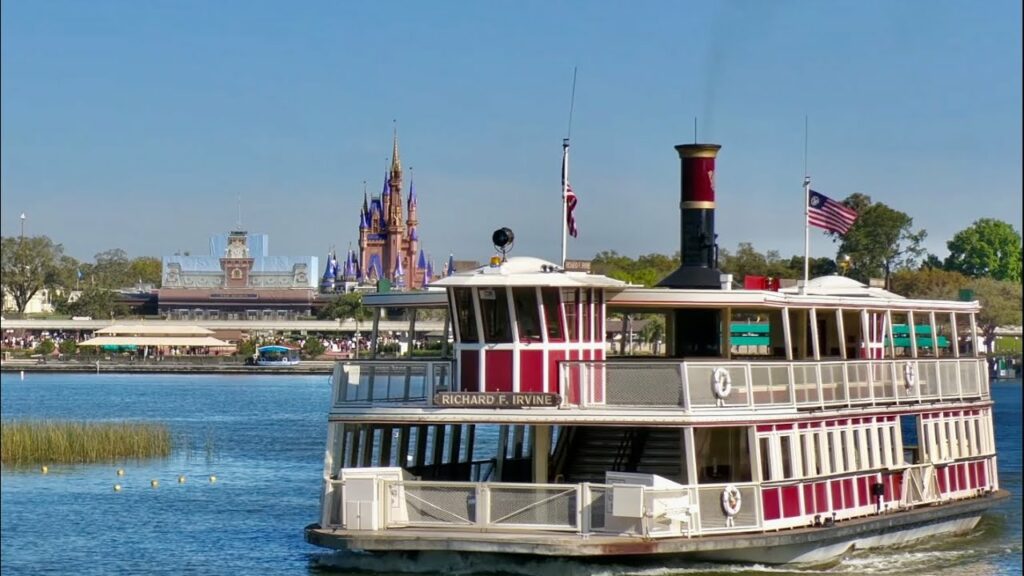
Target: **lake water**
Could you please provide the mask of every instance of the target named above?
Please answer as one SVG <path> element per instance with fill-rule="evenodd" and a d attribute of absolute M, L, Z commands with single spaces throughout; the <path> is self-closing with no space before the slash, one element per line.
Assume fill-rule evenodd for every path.
<path fill-rule="evenodd" d="M 854 552 L 828 571 L 797 571 L 768 567 L 675 563 L 606 563 L 427 553 L 414 560 L 398 556 L 386 558 L 326 551 L 303 542 L 303 527 L 317 519 L 329 393 L 328 376 L 72 375 L 3 373 L 0 377 L 0 412 L 4 419 L 55 419 L 165 422 L 171 429 L 176 448 L 172 458 L 142 462 L 71 466 L 52 465 L 45 476 L 36 468 L 24 470 L 4 468 L 0 477 L 0 573 L 6 574 L 365 574 L 584 576 L 635 576 L 783 574 L 974 575 L 1021 574 L 1022 553 L 1021 488 L 1021 381 L 994 383 L 996 430 L 1001 483 L 1014 497 L 986 516 L 974 533 L 961 538 L 943 538 L 907 548 Z M 118 467 L 126 469 L 123 478 L 115 475 Z"/>

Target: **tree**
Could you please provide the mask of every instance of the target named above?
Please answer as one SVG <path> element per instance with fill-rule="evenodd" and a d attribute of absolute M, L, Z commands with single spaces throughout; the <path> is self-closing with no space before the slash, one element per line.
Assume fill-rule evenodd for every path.
<path fill-rule="evenodd" d="M 370 318 L 370 311 L 362 303 L 361 293 L 355 292 L 343 294 L 338 296 L 318 312 L 319 319 L 337 319 L 342 320 L 351 318 L 357 322 L 364 321 Z"/>
<path fill-rule="evenodd" d="M 78 349 L 77 343 L 74 339 L 66 338 L 59 343 L 58 349 L 61 354 L 68 355 L 72 355 L 76 353 Z"/>
<path fill-rule="evenodd" d="M 968 285 L 982 305 L 982 309 L 977 318 L 980 327 L 984 332 L 986 348 L 990 349 L 995 337 L 995 330 L 998 326 L 1013 325 L 1022 325 L 1022 286 L 1020 282 L 994 280 L 990 278 L 979 278 L 970 281 Z"/>
<path fill-rule="evenodd" d="M 858 218 L 845 235 L 831 234 L 835 238 L 841 238 L 839 254 L 849 256 L 852 262 L 850 276 L 865 282 L 874 277 L 882 276 L 888 289 L 891 285 L 892 274 L 897 270 L 916 267 L 918 260 L 924 256 L 926 250 L 920 245 L 928 234 L 924 229 L 913 231 L 913 220 L 909 215 L 893 209 L 882 203 L 871 203 L 870 197 L 862 194 L 853 194 L 843 201 L 858 211 Z"/>
<path fill-rule="evenodd" d="M 1021 236 L 1009 223 L 989 218 L 983 218 L 976 221 L 969 227 L 955 234 L 947 244 L 950 253 L 945 262 L 945 267 L 974 278 L 988 277 L 998 280 L 1007 280 L 1020 282 L 1022 267 L 1022 245 Z"/>
<path fill-rule="evenodd" d="M 318 337 L 314 336 L 308 336 L 302 347 L 302 354 L 307 358 L 313 359 L 321 355 L 325 352 L 325 347 Z"/>
<path fill-rule="evenodd" d="M 41 341 L 36 345 L 35 349 L 35 353 L 40 354 L 44 356 L 48 356 L 52 354 L 56 348 L 54 341 L 48 338 Z"/>
<path fill-rule="evenodd" d="M 152 257 L 139 257 L 131 260 L 128 271 L 129 276 L 133 283 L 138 282 L 145 284 L 150 284 L 156 287 L 161 286 L 162 274 L 162 263 L 160 259 Z"/>
<path fill-rule="evenodd" d="M 900 270 L 893 274 L 890 290 L 907 298 L 920 299 L 955 300 L 959 298 L 959 291 L 968 285 L 969 279 L 960 273 L 934 268 L 922 268 L 918 270 Z"/>
<path fill-rule="evenodd" d="M 132 278 L 130 272 L 131 263 L 123 249 L 116 248 L 104 251 L 95 255 L 95 263 L 91 271 L 96 284 L 105 288 L 119 288 L 134 284 L 137 280 Z"/>
<path fill-rule="evenodd" d="M 736 253 L 732 254 L 724 250 L 720 252 L 720 267 L 723 272 L 731 273 L 740 281 L 748 275 L 761 276 L 768 276 L 776 278 L 789 277 L 794 277 L 798 275 L 790 265 L 795 258 L 788 261 L 781 258 L 778 251 L 770 250 L 763 254 L 757 251 L 751 243 L 743 242 L 738 245 Z M 799 275 L 802 277 L 802 257 L 799 261 Z"/>
<path fill-rule="evenodd" d="M 108 318 L 114 315 L 124 316 L 127 312 L 125 307 L 117 302 L 116 294 L 110 290 L 89 284 L 85 287 L 74 302 L 64 301 L 58 304 L 58 312 L 74 316 L 86 316 L 94 318 Z"/>
<path fill-rule="evenodd" d="M 42 288 L 55 286 L 58 281 L 58 265 L 63 255 L 63 246 L 52 242 L 46 235 L 36 237 L 5 237 L 0 240 L 0 284 L 4 293 L 9 294 L 14 301 L 18 313 L 23 314 L 28 303 Z"/>

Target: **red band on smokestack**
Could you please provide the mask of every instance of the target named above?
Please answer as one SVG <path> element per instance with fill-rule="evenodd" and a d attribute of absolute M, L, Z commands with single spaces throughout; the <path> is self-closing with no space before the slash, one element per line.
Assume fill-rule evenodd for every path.
<path fill-rule="evenodd" d="M 681 200 L 683 208 L 709 209 L 714 208 L 715 198 L 715 158 L 721 146 L 710 144 L 691 144 L 675 146 L 682 162 L 681 181 Z"/>

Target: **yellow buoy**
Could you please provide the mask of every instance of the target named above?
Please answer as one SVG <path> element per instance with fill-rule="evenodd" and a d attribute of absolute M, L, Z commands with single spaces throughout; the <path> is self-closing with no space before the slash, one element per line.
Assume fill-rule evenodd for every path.
<path fill-rule="evenodd" d="M 155 479 L 151 480 L 151 487 L 155 488 L 158 487 L 159 483 L 159 481 Z"/>
<path fill-rule="evenodd" d="M 123 468 L 119 468 L 118 470 L 117 468 L 116 474 L 119 476 L 124 476 L 125 474 L 125 472 Z"/>
<path fill-rule="evenodd" d="M 183 475 L 179 475 L 178 478 L 178 483 L 180 484 L 185 483 L 186 479 L 187 478 Z"/>
<path fill-rule="evenodd" d="M 217 481 L 217 477 L 214 475 L 210 475 L 209 479 L 210 483 L 213 483 Z"/>
<path fill-rule="evenodd" d="M 48 466 L 45 466 L 45 465 L 41 467 L 41 473 L 43 474 L 47 474 L 48 472 Z"/>
<path fill-rule="evenodd" d="M 122 487 L 120 484 L 115 484 L 113 487 L 114 491 L 117 492 L 121 491 Z"/>

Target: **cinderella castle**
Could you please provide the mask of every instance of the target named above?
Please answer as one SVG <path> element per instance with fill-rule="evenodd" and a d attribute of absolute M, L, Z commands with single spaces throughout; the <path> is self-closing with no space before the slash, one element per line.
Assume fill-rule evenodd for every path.
<path fill-rule="evenodd" d="M 417 198 L 412 181 L 409 186 L 408 199 L 403 203 L 403 174 L 396 131 L 394 136 L 391 162 L 380 196 L 368 197 L 365 191 L 359 221 L 358 250 L 349 250 L 343 263 L 339 263 L 335 253 L 328 254 L 328 263 L 321 282 L 321 290 L 327 292 L 348 290 L 360 285 L 371 285 L 386 279 L 394 289 L 418 289 L 426 285 L 433 276 L 433 266 L 421 247 L 418 231 Z"/>

